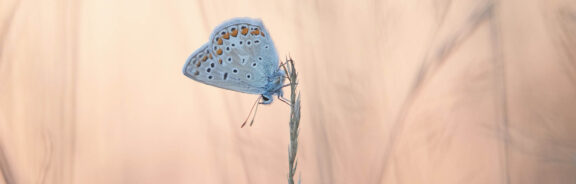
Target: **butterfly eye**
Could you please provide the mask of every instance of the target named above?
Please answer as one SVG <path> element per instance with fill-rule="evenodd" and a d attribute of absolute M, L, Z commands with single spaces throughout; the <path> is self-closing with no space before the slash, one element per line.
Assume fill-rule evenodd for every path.
<path fill-rule="evenodd" d="M 234 68 L 233 71 L 233 73 L 238 73 L 238 69 Z"/>
<path fill-rule="evenodd" d="M 207 68 L 206 71 L 206 72 L 210 73 L 211 72 L 211 68 Z"/>
<path fill-rule="evenodd" d="M 257 64 L 254 62 L 253 64 L 252 62 L 252 67 L 256 67 Z"/>
<path fill-rule="evenodd" d="M 267 49 L 270 47 L 267 45 L 264 47 Z"/>
<path fill-rule="evenodd" d="M 255 40 L 254 43 L 257 44 L 261 42 L 259 40 Z"/>
<path fill-rule="evenodd" d="M 246 74 L 246 78 L 249 79 L 251 78 L 251 74 Z"/>
<path fill-rule="evenodd" d="M 230 51 L 230 48 L 228 47 L 226 47 L 226 51 Z"/>
<path fill-rule="evenodd" d="M 212 63 L 210 65 L 213 69 L 215 65 L 216 64 Z"/>
<path fill-rule="evenodd" d="M 224 31 L 220 33 L 222 34 L 220 35 L 223 35 L 227 32 Z"/>
<path fill-rule="evenodd" d="M 227 60 L 230 64 L 232 62 L 232 58 L 230 57 L 228 57 Z"/>
<path fill-rule="evenodd" d="M 208 79 L 213 79 L 213 76 L 209 75 L 211 76 L 208 76 Z"/>
<path fill-rule="evenodd" d="M 247 41 L 247 45 L 250 45 L 252 43 L 249 41 Z"/>
<path fill-rule="evenodd" d="M 223 79 L 226 80 L 228 75 L 228 73 L 224 73 Z"/>
<path fill-rule="evenodd" d="M 243 41 L 239 41 L 239 44 L 242 45 L 243 43 Z"/>
<path fill-rule="evenodd" d="M 236 45 L 233 43 L 230 45 L 233 47 Z"/>
<path fill-rule="evenodd" d="M 262 61 L 263 60 L 262 57 L 258 57 L 258 60 Z"/>

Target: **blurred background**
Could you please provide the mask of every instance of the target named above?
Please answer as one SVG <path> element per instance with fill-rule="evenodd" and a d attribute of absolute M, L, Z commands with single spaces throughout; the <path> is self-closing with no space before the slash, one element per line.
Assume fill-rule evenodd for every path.
<path fill-rule="evenodd" d="M 260 107 L 253 127 L 239 128 L 257 96 L 229 91 L 201 84 L 185 77 L 180 70 L 189 54 L 207 42 L 212 29 L 223 21 L 235 17 L 261 18 L 273 37 L 281 59 L 291 55 L 299 72 L 302 106 L 298 174 L 304 183 L 342 184 L 347 183 L 377 184 L 384 183 L 576 183 L 576 2 L 569 0 L 434 0 L 276 1 L 254 0 L 229 1 L 215 0 L 176 0 L 172 1 L 134 0 L 1 0 L 0 6 L 0 183 L 12 184 L 191 183 L 285 183 L 288 171 L 289 106 L 277 101 L 271 105 Z"/>

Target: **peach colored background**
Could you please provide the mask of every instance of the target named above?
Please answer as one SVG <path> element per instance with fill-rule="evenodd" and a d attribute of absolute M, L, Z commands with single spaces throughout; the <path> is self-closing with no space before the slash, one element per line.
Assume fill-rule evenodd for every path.
<path fill-rule="evenodd" d="M 239 128 L 256 96 L 228 91 L 200 84 L 182 75 L 181 68 L 189 54 L 206 42 L 213 28 L 226 19 L 245 16 L 261 18 L 271 33 L 281 57 L 292 56 L 300 73 L 303 104 L 298 170 L 304 183 L 360 183 L 364 184 L 389 183 L 576 183 L 576 2 L 568 0 L 460 0 L 409 0 L 267 1 L 261 0 L 239 1 L 204 0 L 199 1 L 103 0 L 64 0 L 42 1 L 0 0 L 0 155 L 1 183 L 107 184 L 128 183 L 285 183 L 287 174 L 288 123 L 289 107 L 279 102 L 260 108 L 253 128 Z"/>

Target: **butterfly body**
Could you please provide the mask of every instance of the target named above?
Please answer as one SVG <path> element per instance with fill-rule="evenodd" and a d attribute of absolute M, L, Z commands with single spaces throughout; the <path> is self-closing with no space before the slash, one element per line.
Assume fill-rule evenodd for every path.
<path fill-rule="evenodd" d="M 273 103 L 273 95 L 283 96 L 282 89 L 284 81 L 284 71 L 280 69 L 278 63 L 279 61 L 275 47 L 269 34 L 261 20 L 248 18 L 236 18 L 227 21 L 216 27 L 210 36 L 210 41 L 199 48 L 189 56 L 183 68 L 184 75 L 196 81 L 213 86 L 234 91 L 252 94 L 261 94 L 263 101 L 260 103 L 267 104 Z"/>

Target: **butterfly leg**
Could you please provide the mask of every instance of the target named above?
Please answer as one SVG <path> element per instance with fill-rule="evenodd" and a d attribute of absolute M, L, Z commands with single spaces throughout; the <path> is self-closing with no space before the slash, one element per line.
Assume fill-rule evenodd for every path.
<path fill-rule="evenodd" d="M 288 99 L 287 99 L 282 96 L 278 96 L 278 99 L 290 106 L 291 106 L 291 104 Z"/>
<path fill-rule="evenodd" d="M 281 62 L 280 66 L 278 67 L 283 67 L 288 63 L 286 62 Z"/>
<path fill-rule="evenodd" d="M 281 88 L 288 87 L 292 85 L 292 83 L 288 83 L 290 84 L 286 84 L 281 87 Z M 298 85 L 298 83 L 295 83 L 295 85 Z"/>
<path fill-rule="evenodd" d="M 283 77 L 288 78 L 289 82 L 289 84 L 287 84 L 283 85 L 280 89 L 290 86 L 293 84 L 297 85 L 299 84 L 295 81 L 292 81 L 292 79 L 289 74 L 293 71 L 292 70 L 291 66 L 293 67 L 293 61 L 290 57 L 290 59 L 287 57 L 285 62 L 281 63 L 280 67 L 283 68 L 284 72 L 285 72 Z M 290 106 L 291 106 L 291 104 L 289 100 L 283 97 L 283 95 L 279 94 L 278 97 L 278 99 L 287 104 Z M 285 66 L 288 64 L 292 64 L 292 65 Z"/>
<path fill-rule="evenodd" d="M 282 67 L 285 72 L 285 76 L 283 77 L 288 78 L 289 82 L 292 83 L 291 78 L 289 76 L 289 72 L 287 67 L 285 66 L 289 63 L 287 62 L 292 62 L 292 60 L 289 60 L 287 57 L 285 62 L 281 63 L 280 67 Z"/>

